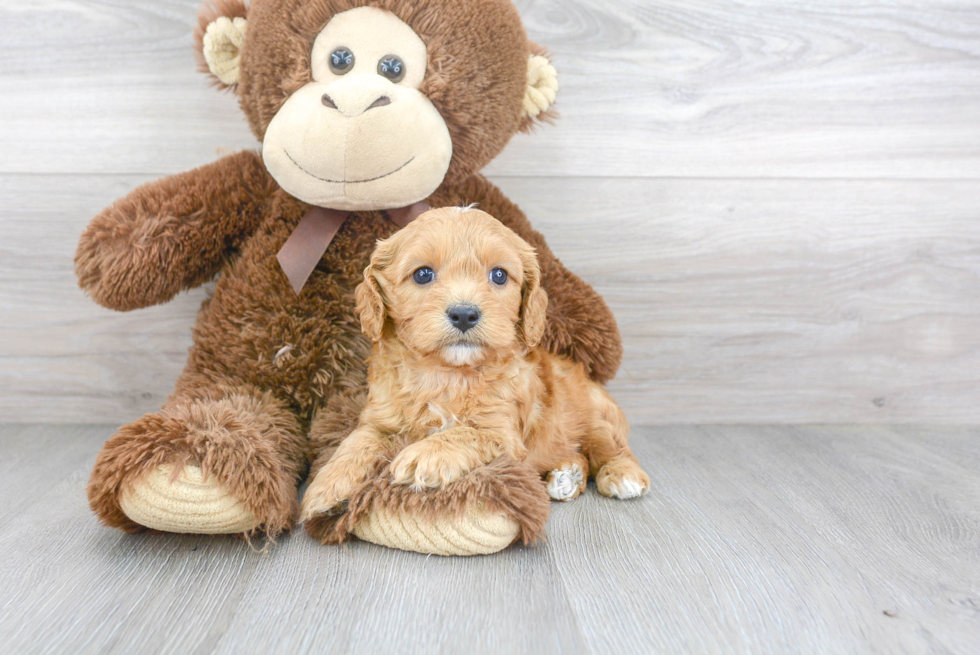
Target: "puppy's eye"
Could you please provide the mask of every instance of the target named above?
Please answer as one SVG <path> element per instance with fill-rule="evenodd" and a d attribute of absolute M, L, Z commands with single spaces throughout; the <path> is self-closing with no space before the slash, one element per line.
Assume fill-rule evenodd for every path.
<path fill-rule="evenodd" d="M 434 271 L 429 267 L 422 267 L 413 272 L 413 279 L 417 284 L 422 285 L 430 283 L 434 278 Z"/>
<path fill-rule="evenodd" d="M 331 53 L 329 57 L 329 68 L 335 74 L 342 75 L 348 72 L 353 67 L 354 59 L 353 53 L 347 47 L 340 47 Z"/>
<path fill-rule="evenodd" d="M 494 268 L 490 274 L 490 279 L 494 284 L 502 286 L 508 281 L 508 274 L 504 269 L 500 268 Z"/>
<path fill-rule="evenodd" d="M 398 83 L 404 78 L 406 71 L 405 65 L 401 59 L 394 55 L 387 55 L 380 60 L 378 64 L 378 73 L 389 80 L 394 83 Z"/>

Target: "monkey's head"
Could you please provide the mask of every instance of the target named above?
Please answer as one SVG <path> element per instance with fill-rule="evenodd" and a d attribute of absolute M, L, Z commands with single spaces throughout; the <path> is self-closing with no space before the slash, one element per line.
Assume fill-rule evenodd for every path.
<path fill-rule="evenodd" d="M 453 183 L 466 179 L 496 156 L 517 131 L 529 129 L 534 121 L 549 118 L 557 87 L 556 73 L 539 46 L 528 41 L 518 13 L 510 0 L 255 0 L 248 6 L 241 0 L 219 0 L 202 8 L 196 39 L 200 65 L 221 85 L 235 90 L 253 132 L 263 144 L 263 158 L 270 173 L 286 192 L 310 204 L 341 210 L 375 210 L 402 207 L 425 199 L 444 182 Z"/>

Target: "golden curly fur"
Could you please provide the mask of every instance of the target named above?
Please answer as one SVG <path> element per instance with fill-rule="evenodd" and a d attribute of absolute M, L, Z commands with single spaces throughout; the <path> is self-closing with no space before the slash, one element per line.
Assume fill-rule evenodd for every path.
<path fill-rule="evenodd" d="M 305 495 L 302 514 L 305 519 L 336 511 L 368 474 L 379 455 L 388 451 L 395 436 L 412 442 L 396 456 L 390 467 L 394 482 L 422 488 L 442 488 L 477 467 L 504 456 L 524 461 L 547 478 L 551 497 L 570 501 L 582 492 L 591 473 L 601 494 L 622 498 L 636 497 L 649 489 L 649 480 L 627 445 L 628 424 L 621 410 L 602 387 L 589 379 L 582 365 L 537 347 L 545 327 L 547 295 L 541 287 L 539 266 L 532 246 L 490 215 L 474 209 L 447 208 L 428 211 L 406 228 L 378 244 L 355 295 L 363 332 L 375 343 L 369 363 L 369 397 L 356 430 L 342 442 L 331 461 L 315 476 Z M 463 305 L 474 310 L 475 321 L 464 330 L 453 323 L 452 312 Z M 431 280 L 420 283 L 414 274 L 421 269 L 431 269 Z M 490 279 L 495 268 L 507 273 L 504 283 Z"/>

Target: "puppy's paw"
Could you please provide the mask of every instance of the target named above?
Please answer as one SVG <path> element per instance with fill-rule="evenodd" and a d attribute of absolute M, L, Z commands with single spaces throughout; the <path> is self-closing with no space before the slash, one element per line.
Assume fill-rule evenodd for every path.
<path fill-rule="evenodd" d="M 599 471 L 596 476 L 596 483 L 598 491 L 603 495 L 620 499 L 626 499 L 635 498 L 647 493 L 650 487 L 650 479 L 634 459 L 625 457 L 607 462 Z"/>
<path fill-rule="evenodd" d="M 576 463 L 566 463 L 548 473 L 547 488 L 550 498 L 564 502 L 574 500 L 585 490 L 587 478 L 580 464 Z"/>
<path fill-rule="evenodd" d="M 363 482 L 363 477 L 356 474 L 347 467 L 329 464 L 321 469 L 308 487 L 304 495 L 301 507 L 301 521 L 305 521 L 315 516 L 342 512 L 342 505 L 349 499 L 354 487 Z"/>
<path fill-rule="evenodd" d="M 442 488 L 467 474 L 472 467 L 459 449 L 435 438 L 430 437 L 410 445 L 397 455 L 391 465 L 392 479 L 397 484 L 409 484 L 417 488 Z"/>

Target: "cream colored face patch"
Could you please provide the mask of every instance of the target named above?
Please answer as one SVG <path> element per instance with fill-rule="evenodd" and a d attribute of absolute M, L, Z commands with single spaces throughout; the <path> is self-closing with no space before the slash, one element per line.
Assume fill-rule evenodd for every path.
<path fill-rule="evenodd" d="M 397 83 L 404 87 L 417 89 L 423 80 L 427 62 L 427 51 L 424 42 L 410 27 L 390 12 L 371 7 L 363 7 L 342 12 L 333 17 L 315 40 L 311 55 L 311 66 L 313 79 L 318 82 L 329 83 L 349 74 L 376 74 L 380 64 L 386 57 L 393 56 L 401 60 L 404 67 L 404 78 Z M 352 65 L 342 70 L 336 67 L 331 68 L 331 57 L 340 50 L 345 50 L 354 56 Z"/>
<path fill-rule="evenodd" d="M 285 191 L 312 205 L 342 210 L 371 210 L 403 207 L 427 198 L 441 183 L 451 162 L 452 144 L 446 124 L 432 103 L 417 89 L 424 78 L 427 58 L 425 45 L 413 30 L 390 12 L 370 7 L 361 7 L 335 15 L 315 39 L 311 52 L 312 81 L 290 96 L 269 124 L 263 142 L 263 157 L 268 170 Z"/>

